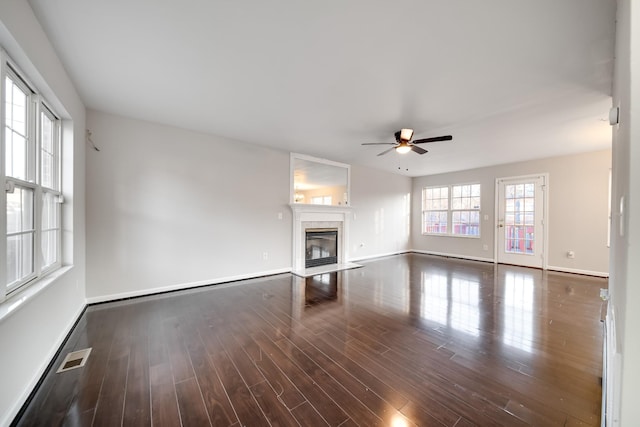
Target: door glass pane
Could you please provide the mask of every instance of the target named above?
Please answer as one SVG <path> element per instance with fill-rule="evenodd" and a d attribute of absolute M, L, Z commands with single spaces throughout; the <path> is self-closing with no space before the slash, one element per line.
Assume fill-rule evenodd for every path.
<path fill-rule="evenodd" d="M 504 237 L 505 241 L 505 251 L 509 253 L 526 254 L 534 254 L 534 231 L 535 217 L 534 213 L 535 203 L 535 187 L 533 183 L 525 184 L 505 185 L 505 233 Z"/>

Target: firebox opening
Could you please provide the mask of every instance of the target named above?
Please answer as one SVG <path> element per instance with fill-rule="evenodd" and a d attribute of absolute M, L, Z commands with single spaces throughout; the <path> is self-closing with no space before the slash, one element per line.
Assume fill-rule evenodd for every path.
<path fill-rule="evenodd" d="M 308 268 L 337 263 L 338 257 L 338 229 L 307 229 L 305 233 L 306 237 L 305 268 Z"/>

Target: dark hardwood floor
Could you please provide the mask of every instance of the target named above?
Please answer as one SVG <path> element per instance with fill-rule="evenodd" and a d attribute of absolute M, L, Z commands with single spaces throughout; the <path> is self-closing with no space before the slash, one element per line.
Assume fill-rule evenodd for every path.
<path fill-rule="evenodd" d="M 277 276 L 98 305 L 88 307 L 31 402 L 15 424 L 22 426 L 92 425 L 217 426 L 498 426 L 596 426 L 600 420 L 602 337 L 600 288 L 608 286 L 605 279 L 413 254 L 368 261 L 362 268 L 303 279 L 286 274 Z M 54 372 L 67 352 L 93 347 L 86 366 L 58 374 Z"/>

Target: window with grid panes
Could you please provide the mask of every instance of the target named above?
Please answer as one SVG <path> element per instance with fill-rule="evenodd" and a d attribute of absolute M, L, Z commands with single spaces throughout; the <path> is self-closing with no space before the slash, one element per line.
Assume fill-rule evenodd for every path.
<path fill-rule="evenodd" d="M 451 233 L 454 235 L 475 236 L 479 236 L 480 226 L 480 184 L 468 184 L 464 185 L 456 185 L 452 186 L 451 206 L 452 222 L 452 228 Z"/>
<path fill-rule="evenodd" d="M 478 237 L 480 233 L 480 184 L 465 184 L 459 185 L 432 187 L 423 187 L 423 234 L 433 234 Z"/>
<path fill-rule="evenodd" d="M 0 72 L 1 76 L 0 95 L 2 106 L 0 117 L 3 131 L 0 140 L 2 163 L 0 170 L 5 186 L 4 196 L 1 200 L 1 207 L 5 214 L 4 232 L 2 236 L 2 253 L 6 260 L 0 268 L 0 279 L 5 283 L 0 293 L 0 301 L 12 293 L 61 265 L 61 165 L 60 144 L 61 138 L 60 121 L 40 96 L 10 61 L 4 52 L 0 50 Z"/>
<path fill-rule="evenodd" d="M 423 234 L 448 234 L 448 229 L 449 189 L 450 187 L 428 187 L 423 189 Z"/>

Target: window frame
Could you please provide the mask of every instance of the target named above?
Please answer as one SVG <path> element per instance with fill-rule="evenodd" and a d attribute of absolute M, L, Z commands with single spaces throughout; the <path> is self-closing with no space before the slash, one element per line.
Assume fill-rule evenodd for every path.
<path fill-rule="evenodd" d="M 424 187 L 422 194 L 422 235 L 448 235 L 449 231 L 450 219 L 449 211 L 450 207 L 450 199 L 451 189 L 447 186 L 433 186 L 429 187 Z M 427 215 L 431 213 L 436 213 L 441 217 L 443 213 L 445 214 L 446 222 L 444 231 L 439 232 L 437 231 L 426 231 L 427 227 Z M 440 201 L 446 200 L 447 207 L 443 208 L 442 207 L 429 209 L 429 201 L 427 194 L 431 191 L 438 190 L 439 195 L 441 196 L 443 188 L 447 190 L 447 194 L 446 198 L 440 197 L 436 200 Z M 435 201 L 433 198 L 430 200 Z"/>
<path fill-rule="evenodd" d="M 450 220 L 451 228 L 451 235 L 458 237 L 480 237 L 480 228 L 481 184 L 477 183 L 468 183 L 466 184 L 459 184 L 451 185 L 450 198 L 451 222 Z M 477 234 L 463 233 L 459 233 L 455 231 L 456 224 L 465 224 L 460 222 L 455 223 L 454 218 L 456 213 L 462 214 L 466 212 L 470 216 L 475 213 L 477 216 Z M 470 206 L 457 208 L 453 198 L 459 199 L 461 204 L 466 200 L 471 204 L 475 197 L 478 197 L 478 207 L 472 207 Z M 473 195 L 473 187 L 478 186 L 478 196 Z M 465 196 L 463 187 L 469 187 L 469 194 Z M 455 188 L 460 188 L 461 195 L 457 198 Z M 467 221 L 467 225 L 474 227 L 471 223 Z"/>
<path fill-rule="evenodd" d="M 427 236 L 440 236 L 470 238 L 481 238 L 481 198 L 482 194 L 481 183 L 477 182 L 465 183 L 442 185 L 425 186 L 422 190 L 422 205 L 421 234 Z M 471 234 L 455 233 L 454 217 L 456 213 L 463 213 L 476 214 L 478 219 L 477 224 L 477 234 Z M 456 188 L 460 188 L 462 192 L 462 187 L 470 187 L 470 195 L 465 197 L 471 201 L 473 197 L 478 197 L 478 207 L 454 207 L 454 196 Z M 436 189 L 441 190 L 447 189 L 447 199 L 446 208 L 441 207 L 429 209 L 429 206 L 433 206 L 427 196 L 430 190 Z M 440 232 L 428 231 L 428 225 L 427 218 L 431 213 L 446 214 L 446 226 L 444 231 Z M 478 186 L 478 196 L 471 195 L 471 191 L 474 186 Z M 463 197 L 458 197 L 462 203 Z M 445 198 L 439 198 L 441 202 Z"/>
<path fill-rule="evenodd" d="M 54 158 L 52 175 L 54 180 L 53 187 L 46 187 L 41 184 L 42 178 L 42 137 L 41 130 L 39 128 L 37 150 L 38 155 L 37 162 L 40 184 L 39 188 L 40 192 L 39 198 L 40 208 L 39 216 L 40 222 L 38 247 L 40 250 L 40 258 L 43 258 L 42 237 L 45 232 L 55 232 L 55 248 L 56 258 L 54 262 L 45 265 L 44 259 L 40 259 L 41 275 L 45 275 L 52 271 L 59 269 L 62 265 L 62 204 L 64 200 L 62 193 L 62 127 L 61 120 L 46 103 L 41 97 L 39 100 L 40 107 L 37 122 L 42 126 L 42 115 L 47 116 L 51 120 L 52 128 L 52 147 L 53 153 L 51 153 Z M 46 229 L 42 223 L 45 194 L 50 194 L 53 198 L 53 204 L 56 210 L 54 220 L 54 224 Z"/>
<path fill-rule="evenodd" d="M 0 267 L 0 302 L 16 294 L 46 275 L 62 267 L 62 205 L 63 200 L 62 189 L 62 122 L 60 118 L 1 47 L 0 50 L 0 183 L 3 188 L 3 195 L 0 199 L 0 226 L 3 231 L 0 235 L 0 257 L 3 261 Z M 33 235 L 31 252 L 32 270 L 9 285 L 8 268 L 8 243 L 10 235 L 19 235 L 20 233 L 9 233 L 7 210 L 8 195 L 17 188 L 24 188 L 33 191 L 33 201 L 31 209 Z M 26 169 L 24 179 L 8 176 L 6 166 L 8 161 L 6 148 L 7 118 L 7 78 L 27 94 L 26 117 Z M 43 169 L 43 142 L 42 125 L 45 115 L 51 124 L 51 156 L 50 187 L 42 185 Z M 52 262 L 46 265 L 43 245 L 43 233 L 47 233 L 54 242 L 48 249 L 52 249 Z M 46 230 L 43 221 L 43 209 L 46 196 L 50 196 L 49 204 L 54 210 L 48 210 L 49 219 Z"/>

